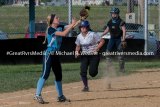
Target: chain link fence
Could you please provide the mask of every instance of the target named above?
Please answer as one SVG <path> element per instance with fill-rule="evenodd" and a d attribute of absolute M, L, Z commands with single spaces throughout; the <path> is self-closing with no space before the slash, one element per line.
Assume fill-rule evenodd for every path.
<path fill-rule="evenodd" d="M 159 3 L 160 1 L 158 0 L 153 0 L 153 2 L 149 1 L 148 2 L 148 33 L 149 31 L 148 38 L 148 50 L 152 50 L 158 52 L 156 53 L 160 55 L 160 46 L 159 44 L 160 42 L 157 42 L 160 41 L 160 8 L 159 10 L 160 5 Z M 159 40 L 157 41 L 155 40 Z"/>
<path fill-rule="evenodd" d="M 144 0 L 112 0 L 99 0 L 72 0 L 72 15 L 78 19 L 79 19 L 79 12 L 84 6 L 85 5 L 90 5 L 91 9 L 89 12 L 89 15 L 88 20 L 90 21 L 91 27 L 94 31 L 103 31 L 104 27 L 111 18 L 110 11 L 111 7 L 115 6 L 119 8 L 121 12 L 120 11 L 120 16 L 126 23 L 130 23 L 126 26 L 127 28 L 127 32 L 135 32 L 138 34 L 132 35 L 134 33 L 128 33 L 129 37 L 135 36 L 135 38 L 139 38 L 144 39 Z M 7 4 L 5 4 L 0 7 L 0 31 L 6 32 L 9 38 L 9 39 L 20 38 L 24 38 L 26 37 L 26 33 L 28 33 L 29 19 L 29 1 L 25 0 L 25 2 L 21 2 L 24 0 L 17 0 L 17 2 L 12 2 L 11 1 Z M 53 13 L 57 14 L 62 22 L 67 22 L 68 24 L 68 0 L 53 0 L 49 2 L 39 2 L 35 8 L 35 21 L 36 23 L 40 23 L 46 21 L 46 17 L 50 14 Z M 158 50 L 159 49 L 158 42 L 160 39 L 160 31 L 159 33 L 160 25 L 160 9 L 159 0 L 153 0 L 153 2 L 148 2 L 148 29 L 149 27 L 148 34 L 148 49 L 154 51 L 154 52 Z M 46 28 L 46 24 L 41 24 L 42 28 L 37 25 L 35 29 L 35 33 L 40 31 L 45 32 Z M 76 28 L 77 32 L 78 32 L 79 28 Z"/>

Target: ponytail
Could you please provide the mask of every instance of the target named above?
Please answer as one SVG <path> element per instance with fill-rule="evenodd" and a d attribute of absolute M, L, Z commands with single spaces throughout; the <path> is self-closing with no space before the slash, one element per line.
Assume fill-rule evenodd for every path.
<path fill-rule="evenodd" d="M 43 44 L 45 44 L 47 40 L 47 37 L 46 37 L 48 33 L 48 28 L 50 27 L 49 24 L 46 30 L 45 37 L 45 38 L 43 42 Z"/>
<path fill-rule="evenodd" d="M 43 44 L 45 44 L 47 40 L 47 37 L 46 37 L 48 34 L 48 28 L 52 25 L 55 15 L 56 14 L 50 14 L 52 15 L 48 15 L 47 20 L 47 24 L 48 26 L 46 30 L 45 41 L 44 39 Z"/>

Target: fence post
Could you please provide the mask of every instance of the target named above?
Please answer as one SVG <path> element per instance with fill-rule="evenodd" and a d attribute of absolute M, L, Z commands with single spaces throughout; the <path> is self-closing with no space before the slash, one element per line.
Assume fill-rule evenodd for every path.
<path fill-rule="evenodd" d="M 159 28 L 158 31 L 159 31 L 158 35 L 159 33 L 158 38 L 160 42 L 160 0 L 159 0 L 159 4 L 158 2 L 159 8 L 158 7 L 159 12 L 159 16 L 158 14 L 159 18 Z"/>
<path fill-rule="evenodd" d="M 30 38 L 34 38 L 35 28 L 35 4 L 34 0 L 29 0 L 29 28 Z"/>
<path fill-rule="evenodd" d="M 145 15 L 144 20 L 145 18 L 144 23 L 144 34 L 145 38 L 144 36 L 145 43 L 144 48 L 144 52 L 147 52 L 148 50 L 148 0 L 145 0 L 145 7 L 144 12 L 145 10 L 145 13 L 144 17 Z"/>
<path fill-rule="evenodd" d="M 138 3 L 140 7 L 140 24 L 144 25 L 144 0 L 138 0 Z"/>
<path fill-rule="evenodd" d="M 72 22 L 72 0 L 68 0 L 68 23 L 71 24 Z M 69 36 L 70 38 L 72 36 L 71 32 L 73 31 L 70 31 Z"/>

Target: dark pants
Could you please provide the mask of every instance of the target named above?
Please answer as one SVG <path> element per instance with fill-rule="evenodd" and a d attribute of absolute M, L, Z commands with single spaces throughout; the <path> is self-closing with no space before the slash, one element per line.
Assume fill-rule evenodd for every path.
<path fill-rule="evenodd" d="M 99 67 L 100 56 L 98 55 L 87 55 L 89 56 L 85 55 L 87 56 L 83 55 L 85 56 L 81 56 L 81 67 L 80 65 L 81 70 L 80 74 L 82 77 L 86 77 L 87 75 L 87 71 L 89 66 L 89 72 L 90 76 L 95 77 L 98 73 L 98 65 Z"/>
<path fill-rule="evenodd" d="M 43 56 L 43 71 L 41 77 L 45 79 L 46 80 L 48 79 L 50 72 L 51 68 L 52 68 L 53 72 L 55 75 L 55 80 L 57 81 L 61 81 L 62 79 L 62 71 L 61 64 L 59 58 L 60 57 L 56 55 L 46 54 Z"/>

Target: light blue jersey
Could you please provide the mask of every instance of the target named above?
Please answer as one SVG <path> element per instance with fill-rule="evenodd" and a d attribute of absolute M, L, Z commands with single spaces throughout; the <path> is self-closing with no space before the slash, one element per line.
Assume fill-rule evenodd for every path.
<path fill-rule="evenodd" d="M 48 29 L 47 40 L 48 44 L 47 47 L 47 51 L 51 52 L 58 51 L 60 48 L 62 41 L 62 37 L 61 36 L 57 36 L 56 37 L 55 32 L 60 31 L 62 31 L 62 29 L 63 28 L 59 27 L 56 29 L 52 27 L 49 27 Z"/>
<path fill-rule="evenodd" d="M 47 48 L 43 57 L 43 68 L 41 76 L 38 81 L 37 86 L 36 95 L 34 96 L 38 97 L 41 96 L 42 89 L 45 83 L 45 82 L 48 78 L 50 74 L 51 68 L 54 73 L 55 77 L 55 84 L 56 90 L 58 94 L 58 98 L 62 97 L 63 95 L 64 97 L 62 89 L 62 71 L 61 64 L 59 58 L 59 56 L 57 55 L 53 55 L 49 53 L 51 53 L 59 50 L 62 42 L 62 38 L 61 36 L 57 36 L 56 37 L 55 32 L 60 31 L 62 31 L 62 27 L 58 27 L 57 29 L 50 27 L 48 28 L 47 41 L 48 43 Z"/>

